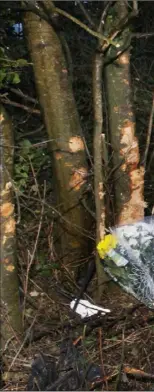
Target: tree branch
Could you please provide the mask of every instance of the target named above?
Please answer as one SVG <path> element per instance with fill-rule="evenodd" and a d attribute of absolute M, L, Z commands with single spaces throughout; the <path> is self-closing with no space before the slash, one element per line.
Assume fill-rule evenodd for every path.
<path fill-rule="evenodd" d="M 10 100 L 7 98 L 1 98 L 0 96 L 0 100 L 3 104 L 10 105 L 16 107 L 18 107 L 30 113 L 35 113 L 33 114 L 41 115 L 41 113 L 39 109 L 35 109 L 24 105 Z"/>
<path fill-rule="evenodd" d="M 153 122 L 154 112 L 154 96 L 153 94 L 153 98 L 152 105 L 150 115 L 148 129 L 147 135 L 146 146 L 144 156 L 142 163 L 143 164 L 145 169 L 146 169 L 146 165 L 147 159 L 150 143 L 152 131 Z"/>
<path fill-rule="evenodd" d="M 108 38 L 100 33 L 93 30 L 87 26 L 82 22 L 80 21 L 75 17 L 71 15 L 65 11 L 57 7 L 53 7 L 53 12 L 56 12 L 61 15 L 64 16 L 69 19 L 76 24 L 82 28 L 90 34 L 95 37 L 106 42 L 110 45 L 116 46 L 116 44 L 111 40 L 113 39 Z"/>
<path fill-rule="evenodd" d="M 10 88 L 9 92 L 10 91 L 15 94 L 26 100 L 35 104 L 38 104 L 38 100 L 35 99 L 25 94 L 19 89 L 14 88 Z"/>
<path fill-rule="evenodd" d="M 76 0 L 82 12 L 87 20 L 91 26 L 92 27 L 94 28 L 95 26 L 95 24 L 91 18 L 89 14 L 85 8 L 82 2 L 83 1 L 77 0 Z"/>

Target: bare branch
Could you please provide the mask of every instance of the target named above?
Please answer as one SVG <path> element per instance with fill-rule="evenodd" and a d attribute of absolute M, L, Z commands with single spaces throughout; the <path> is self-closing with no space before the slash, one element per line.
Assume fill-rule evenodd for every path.
<path fill-rule="evenodd" d="M 146 169 L 146 165 L 147 159 L 150 143 L 152 131 L 153 122 L 154 114 L 154 94 L 153 96 L 152 105 L 150 115 L 148 129 L 146 142 L 146 146 L 144 156 L 142 163 L 143 164 L 145 169 Z"/>
<path fill-rule="evenodd" d="M 93 30 L 87 26 L 82 22 L 80 21 L 75 17 L 71 15 L 65 11 L 57 7 L 54 7 L 53 10 L 53 12 L 56 12 L 61 15 L 64 16 L 69 19 L 76 24 L 82 28 L 90 34 L 95 37 L 106 42 L 110 45 L 116 46 L 116 44 L 111 40 L 113 39 L 108 38 L 100 33 Z"/>
<path fill-rule="evenodd" d="M 136 13 L 137 15 L 138 11 L 138 1 L 137 0 L 133 0 L 133 9 Z"/>
<path fill-rule="evenodd" d="M 136 39 L 141 38 L 148 38 L 149 36 L 149 38 L 154 36 L 154 32 L 150 32 L 152 33 L 133 33 L 132 36 L 131 34 L 132 38 L 138 38 Z"/>
<path fill-rule="evenodd" d="M 40 220 L 36 237 L 34 247 L 32 253 L 29 258 L 27 267 L 26 278 L 24 290 L 24 295 L 23 312 L 23 321 L 24 319 L 25 312 L 26 300 L 28 288 L 29 279 L 29 275 L 34 259 L 34 258 L 36 251 L 40 234 L 44 214 L 44 210 L 45 204 L 44 205 L 45 200 L 46 190 L 46 183 L 44 183 L 44 192 L 43 196 L 41 212 L 40 216 Z M 40 194 L 39 191 L 38 193 L 41 200 Z M 37 185 L 38 187 L 38 184 Z"/>
<path fill-rule="evenodd" d="M 14 88 L 10 88 L 10 91 L 26 100 L 35 104 L 38 104 L 38 100 L 35 99 L 25 94 L 19 89 Z"/>
<path fill-rule="evenodd" d="M 83 1 L 77 0 L 76 0 L 79 6 L 85 17 L 91 26 L 91 27 L 95 27 L 95 25 L 89 14 L 85 8 L 82 2 Z"/>
<path fill-rule="evenodd" d="M 4 104 L 10 105 L 16 107 L 18 107 L 30 113 L 33 113 L 39 115 L 41 114 L 39 109 L 32 108 L 16 102 L 12 101 L 7 98 L 4 98 L 0 97 L 0 101 Z"/>
<path fill-rule="evenodd" d="M 111 2 L 108 1 L 105 7 L 101 17 L 98 29 L 99 32 L 103 31 L 102 30 L 102 28 L 104 24 L 105 20 L 108 10 L 111 5 Z"/>

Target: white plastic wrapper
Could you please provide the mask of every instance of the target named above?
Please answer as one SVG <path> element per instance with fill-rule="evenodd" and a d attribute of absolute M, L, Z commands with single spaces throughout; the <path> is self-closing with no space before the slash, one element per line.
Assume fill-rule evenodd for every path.
<path fill-rule="evenodd" d="M 80 300 L 75 311 L 78 314 L 83 318 L 90 317 L 99 313 L 100 311 L 101 315 L 105 315 L 106 313 L 110 313 L 110 310 L 108 309 L 103 308 L 93 304 L 86 300 Z M 75 299 L 70 302 L 70 307 L 73 311 L 73 309 L 75 305 L 76 299 Z"/>

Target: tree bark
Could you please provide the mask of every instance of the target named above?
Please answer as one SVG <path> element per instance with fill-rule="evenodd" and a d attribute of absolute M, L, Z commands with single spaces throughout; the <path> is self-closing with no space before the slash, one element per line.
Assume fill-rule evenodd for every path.
<path fill-rule="evenodd" d="M 0 149 L 1 157 L 0 180 L 0 214 L 1 234 L 0 238 L 1 248 L 1 299 L 2 313 L 1 336 L 1 345 L 3 350 L 7 341 L 14 336 L 15 339 L 19 338 L 22 332 L 22 317 L 19 300 L 19 286 L 16 261 L 15 240 L 15 227 L 14 208 L 12 187 L 13 161 L 14 150 L 13 149 L 13 139 L 12 126 L 4 107 L 0 104 L 0 133 L 1 145 Z"/>
<path fill-rule="evenodd" d="M 71 86 L 69 82 L 68 72 L 65 61 L 61 45 L 58 37 L 51 25 L 34 14 L 27 12 L 24 17 L 24 23 L 28 41 L 31 57 L 33 62 L 35 79 L 40 103 L 42 109 L 49 138 L 51 141 L 51 147 L 54 151 L 53 156 L 53 163 L 55 178 L 55 187 L 58 204 L 58 209 L 61 214 L 61 221 L 59 222 L 58 229 L 61 239 L 60 243 L 61 247 L 61 257 L 64 264 L 70 264 L 74 261 L 78 262 L 87 256 L 87 249 L 89 229 L 91 222 L 90 216 L 85 210 L 81 202 L 88 180 L 88 171 L 85 148 L 83 140 L 81 136 L 81 128 Z"/>
<path fill-rule="evenodd" d="M 113 153 L 114 176 L 113 177 L 115 193 L 115 199 L 116 221 L 117 224 L 126 224 L 131 223 L 143 218 L 144 214 L 144 198 L 143 194 L 144 180 L 144 168 L 140 166 L 139 161 L 140 161 L 138 141 L 135 135 L 135 121 L 132 102 L 130 70 L 130 55 L 128 47 L 130 44 L 130 32 L 127 25 L 116 38 L 117 46 L 116 50 L 112 47 L 108 53 L 108 60 L 109 60 L 116 55 L 120 54 L 118 58 L 106 67 L 105 73 L 109 116 L 110 139 Z M 127 15 L 128 11 L 127 5 L 125 1 L 117 1 L 111 9 L 112 13 L 108 16 L 108 20 L 106 28 L 110 32 L 114 30 Z"/>
<path fill-rule="evenodd" d="M 94 119 L 94 184 L 95 194 L 96 216 L 96 243 L 103 239 L 105 235 L 105 202 L 104 198 L 105 194 L 104 189 L 103 166 L 102 142 L 103 122 L 103 113 L 102 90 L 102 73 L 104 61 L 103 53 L 96 53 L 93 68 L 93 97 Z M 101 265 L 99 256 L 100 255 L 96 254 L 96 265 L 98 285 L 98 297 L 100 299 L 103 288 L 103 284 L 106 279 L 106 275 Z"/>

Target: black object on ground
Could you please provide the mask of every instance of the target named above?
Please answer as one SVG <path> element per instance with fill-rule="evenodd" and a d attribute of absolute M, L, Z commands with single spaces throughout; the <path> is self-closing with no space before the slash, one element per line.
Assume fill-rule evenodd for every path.
<path fill-rule="evenodd" d="M 80 348 L 75 347 L 70 339 L 65 339 L 62 343 L 60 349 L 60 354 L 57 362 L 47 356 L 40 354 L 34 361 L 32 365 L 31 372 L 28 383 L 27 390 L 35 391 L 39 390 L 54 391 L 62 391 L 89 390 L 92 383 L 101 380 L 102 374 L 101 367 L 92 363 L 88 363 L 83 354 L 80 353 Z"/>

